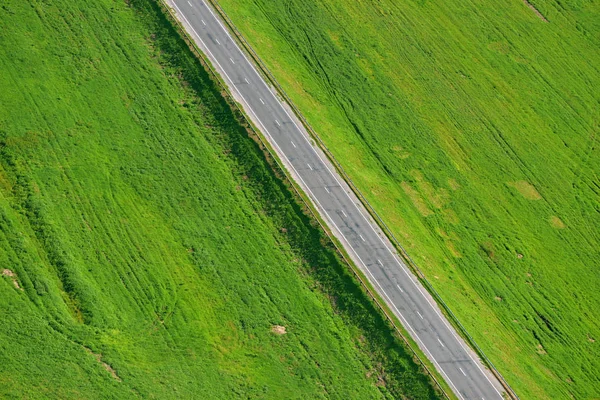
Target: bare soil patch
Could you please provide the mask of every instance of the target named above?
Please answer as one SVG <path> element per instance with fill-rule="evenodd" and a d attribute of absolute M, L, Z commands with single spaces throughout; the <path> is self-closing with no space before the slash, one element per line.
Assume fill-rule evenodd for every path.
<path fill-rule="evenodd" d="M 537 347 L 537 353 L 541 355 L 543 355 L 547 354 L 547 352 L 543 346 L 542 344 L 538 344 Z"/>
<path fill-rule="evenodd" d="M 102 356 L 103 355 L 94 353 L 92 350 L 84 346 L 85 351 L 94 357 L 103 367 L 106 370 L 110 373 L 113 378 L 120 382 L 122 381 L 120 377 L 118 376 L 116 372 L 110 365 L 103 361 L 102 360 Z"/>
<path fill-rule="evenodd" d="M 16 276 L 14 272 L 12 270 L 8 269 L 4 269 L 3 268 L 2 273 L 3 276 L 14 277 Z"/>
<path fill-rule="evenodd" d="M 6 269 L 3 269 L 1 275 L 3 276 L 10 277 L 16 289 L 23 290 L 20 286 L 17 279 L 17 275 L 12 270 L 8 269 L 4 268 Z"/>
<path fill-rule="evenodd" d="M 541 14 L 537 8 L 526 0 L 523 0 L 523 1 L 537 16 L 545 22 L 548 23 L 549 21 Z"/>
<path fill-rule="evenodd" d="M 279 335 L 283 335 L 287 333 L 286 328 L 286 327 L 279 325 L 275 325 L 271 327 L 271 331 L 276 334 Z"/>

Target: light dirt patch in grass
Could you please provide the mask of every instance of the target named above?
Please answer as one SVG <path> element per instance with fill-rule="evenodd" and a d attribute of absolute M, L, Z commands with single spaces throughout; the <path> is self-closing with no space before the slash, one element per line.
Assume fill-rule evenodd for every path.
<path fill-rule="evenodd" d="M 413 204 L 422 216 L 426 217 L 433 214 L 433 213 L 427 206 L 419 194 L 411 185 L 406 182 L 401 183 L 402 188 Z"/>
<path fill-rule="evenodd" d="M 12 270 L 8 269 L 3 269 L 2 274 L 2 276 L 14 277 L 16 276 L 14 272 Z"/>
<path fill-rule="evenodd" d="M 513 187 L 524 197 L 529 200 L 538 200 L 542 199 L 542 197 L 533 185 L 526 181 L 520 180 L 521 181 L 511 182 L 507 184 Z"/>
<path fill-rule="evenodd" d="M 559 229 L 563 229 L 567 227 L 566 226 L 562 220 L 559 217 L 555 216 L 551 216 L 549 219 L 550 224 L 555 228 Z"/>
<path fill-rule="evenodd" d="M 287 327 L 279 325 L 275 325 L 271 327 L 271 332 L 272 332 L 278 335 L 283 335 L 287 333 L 286 328 Z"/>
<path fill-rule="evenodd" d="M 11 278 L 12 282 L 16 289 L 23 290 L 20 286 L 17 280 L 17 276 L 16 275 L 12 270 L 8 269 L 3 269 L 1 275 L 4 276 Z"/>
<path fill-rule="evenodd" d="M 85 351 L 89 354 L 93 356 L 103 367 L 105 370 L 109 372 L 114 379 L 120 382 L 122 381 L 120 377 L 119 377 L 114 369 L 108 364 L 103 361 L 102 362 L 102 358 L 101 354 L 97 354 L 95 353 L 90 349 L 84 346 Z"/>
<path fill-rule="evenodd" d="M 543 355 L 547 354 L 547 352 L 543 346 L 542 344 L 538 344 L 537 347 L 537 353 L 541 355 Z"/>
<path fill-rule="evenodd" d="M 549 21 L 541 14 L 538 9 L 526 0 L 523 0 L 523 1 L 537 16 L 545 22 L 548 23 Z"/>

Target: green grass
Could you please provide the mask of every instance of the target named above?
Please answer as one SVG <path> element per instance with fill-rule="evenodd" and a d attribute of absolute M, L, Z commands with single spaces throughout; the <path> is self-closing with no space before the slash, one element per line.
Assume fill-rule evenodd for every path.
<path fill-rule="evenodd" d="M 545 22 L 521 0 L 498 1 L 292 0 L 219 0 L 221 4 L 323 140 L 470 333 L 522 398 L 592 398 L 600 392 L 600 326 L 600 274 L 600 154 L 598 143 L 600 116 L 600 2 L 535 0 L 534 4 L 549 22 Z"/>
<path fill-rule="evenodd" d="M 153 1 L 30 1 L 7 0 L 0 5 L 0 287 L 0 397 L 5 398 L 341 398 L 439 398 L 430 381 L 361 288 L 322 233 L 308 217 L 241 124 L 215 84 Z M 278 336 L 271 331 L 274 325 L 284 325 L 288 333 Z"/>

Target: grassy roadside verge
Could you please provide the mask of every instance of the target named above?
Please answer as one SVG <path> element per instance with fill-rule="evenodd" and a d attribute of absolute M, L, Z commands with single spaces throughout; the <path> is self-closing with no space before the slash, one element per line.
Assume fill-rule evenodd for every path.
<path fill-rule="evenodd" d="M 553 8 L 552 2 L 535 2 L 554 25 L 545 25 L 525 4 L 514 2 L 498 9 L 480 1 L 443 8 L 435 2 L 411 6 L 390 2 L 346 4 L 338 1 L 269 4 L 259 0 L 243 4 L 233 0 L 219 1 L 268 66 L 387 223 L 479 343 L 523 396 L 543 398 L 570 395 L 588 397 L 597 381 L 593 374 L 596 330 L 591 324 L 595 308 L 593 267 L 597 258 L 597 231 L 587 218 L 594 218 L 595 176 L 598 154 L 593 142 L 598 122 L 592 106 L 596 102 L 592 44 L 594 7 Z M 561 165 L 548 165 L 548 159 L 563 159 Z M 569 61 L 555 53 L 572 52 Z M 581 361 L 570 365 L 572 354 Z M 587 276 L 585 283 L 576 276 Z"/>
<path fill-rule="evenodd" d="M 441 375 L 426 356 L 392 311 L 378 293 L 361 270 L 355 264 L 343 245 L 333 234 L 300 186 L 290 177 L 278 156 L 268 141 L 252 123 L 250 118 L 245 113 L 240 105 L 234 106 L 244 115 L 255 136 L 260 142 L 267 157 L 274 160 L 276 165 L 272 164 L 281 174 L 292 188 L 305 207 L 318 222 L 321 228 L 326 234 L 369 296 L 385 316 L 399 336 L 414 354 L 416 360 L 422 365 L 438 387 L 446 397 L 456 398 L 452 390 Z M 403 248 L 383 221 L 353 183 L 337 161 L 296 107 L 259 57 L 252 48 L 239 33 L 219 4 L 212 0 L 208 0 L 225 22 L 228 28 L 237 42 L 257 65 L 259 73 L 276 89 L 278 93 L 292 108 L 295 114 L 307 129 L 339 173 L 366 207 L 371 216 L 379 223 L 398 251 L 398 255 L 404 259 L 417 276 L 440 302 L 445 305 Z M 502 383 L 506 385 L 502 378 L 493 367 L 454 316 L 447 308 L 442 307 L 442 311 L 457 330 L 477 351 L 498 377 Z M 189 46 L 194 50 L 195 54 L 209 64 L 211 64 L 192 41 L 186 38 Z M 226 83 L 218 76 L 213 67 L 209 67 L 223 88 L 227 88 Z M 170 14 L 173 21 L 178 25 L 176 16 L 166 7 L 166 12 Z M 188 36 L 184 28 L 179 26 L 179 31 L 184 36 Z M 512 394 L 510 387 L 506 386 L 506 390 Z M 233 96 L 229 92 L 229 97 L 233 100 Z"/>
<path fill-rule="evenodd" d="M 429 379 L 364 292 L 313 219 L 307 216 L 283 180 L 274 174 L 260 148 L 240 124 L 243 120 L 223 99 L 221 89 L 204 70 L 153 1 L 135 0 L 128 3 L 107 0 L 96 2 L 6 2 L 0 10 L 0 86 L 3 96 L 0 106 L 0 256 L 2 260 L 0 346 L 0 395 L 57 398 L 183 398 L 274 398 L 290 392 L 306 398 L 402 398 L 439 398 Z M 274 334 L 273 326 L 286 326 L 285 335 Z"/>
<path fill-rule="evenodd" d="M 402 340 L 412 353 L 414 361 L 422 367 L 433 380 L 442 394 L 447 398 L 456 398 L 451 389 L 430 361 L 425 356 L 394 314 L 379 295 L 359 268 L 357 268 L 344 247 L 333 234 L 300 186 L 290 177 L 277 154 L 268 141 L 245 113 L 240 105 L 236 103 L 226 84 L 213 67 L 210 62 L 189 36 L 174 14 L 165 3 L 159 2 L 164 13 L 169 16 L 171 22 L 196 56 L 211 73 L 214 80 L 218 82 L 222 89 L 227 93 L 226 97 L 231 107 L 240 113 L 238 117 L 241 124 L 247 127 L 250 135 L 259 145 L 260 149 L 278 177 L 282 179 L 288 189 L 295 194 L 294 198 L 297 203 L 303 204 L 303 212 L 310 215 L 314 222 L 318 222 L 318 226 L 327 236 L 328 240 L 322 239 L 321 244 L 327 246 L 333 245 L 338 255 L 350 269 L 357 281 L 373 303 L 385 317 L 389 329 L 395 332 L 396 338 Z M 235 36 L 240 39 L 234 27 L 230 26 Z M 265 76 L 268 81 L 275 83 L 270 76 Z M 217 3 L 212 5 L 222 12 Z M 259 67 L 261 73 L 269 72 Z M 241 42 L 242 47 L 246 47 L 245 43 Z M 318 227 L 313 223 L 313 227 Z"/>
<path fill-rule="evenodd" d="M 373 219 L 377 223 L 394 246 L 398 256 L 402 258 L 439 305 L 442 312 L 454 328 L 469 345 L 504 387 L 506 394 L 512 398 L 518 398 L 513 390 L 500 374 L 492 363 L 441 297 L 404 248 L 384 221 L 356 186 L 316 132 L 295 105 L 259 56 L 236 28 L 226 13 L 215 0 L 207 0 L 219 14 L 237 42 L 239 46 L 243 48 L 256 65 L 260 74 L 275 88 L 277 92 L 290 106 L 305 128 L 330 160 L 337 171 L 364 206 Z M 370 296 L 387 317 L 405 343 L 410 347 L 419 361 L 445 395 L 455 397 L 448 384 L 415 342 L 389 307 L 370 283 L 368 279 L 361 270 L 357 268 L 343 246 L 327 226 L 300 187 L 288 175 L 288 179 L 294 187 L 296 192 L 303 200 L 306 207 L 311 210 L 313 216 L 319 221 L 322 228 L 335 244 L 338 250 Z M 269 149 L 270 156 L 278 159 L 276 153 L 261 134 L 254 126 L 253 129 L 261 139 L 262 144 Z M 278 161 L 278 168 L 283 171 L 282 162 Z"/>

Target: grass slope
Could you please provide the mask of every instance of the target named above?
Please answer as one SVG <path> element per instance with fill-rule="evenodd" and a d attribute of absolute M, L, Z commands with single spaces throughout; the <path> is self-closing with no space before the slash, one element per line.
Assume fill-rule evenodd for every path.
<path fill-rule="evenodd" d="M 478 343 L 523 398 L 589 398 L 600 393 L 600 349 L 600 290 L 600 152 L 597 144 L 600 118 L 600 6 L 599 2 L 535 0 L 530 7 L 521 0 L 500 2 L 485 0 L 378 1 L 313 0 L 219 0 L 221 4 L 331 150 Z M 531 7 L 536 7 L 549 22 L 545 22 Z"/>
<path fill-rule="evenodd" d="M 314 227 L 248 135 L 212 81 L 152 1 L 30 1 L 7 0 L 0 6 L 0 287 L 0 397 L 5 398 L 376 398 L 383 397 L 438 398 L 427 378 L 346 269 L 320 231 Z M 274 325 L 285 325 L 287 333 L 279 336 L 271 331 Z"/>

